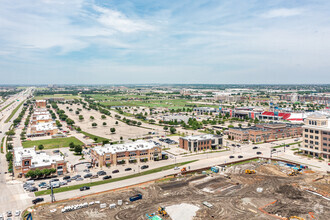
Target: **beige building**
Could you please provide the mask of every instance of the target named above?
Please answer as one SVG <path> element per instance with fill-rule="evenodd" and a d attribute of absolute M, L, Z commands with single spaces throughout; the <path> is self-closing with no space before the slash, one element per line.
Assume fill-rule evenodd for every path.
<path fill-rule="evenodd" d="M 140 140 L 130 143 L 113 145 L 107 144 L 103 146 L 97 146 L 91 149 L 92 163 L 99 167 L 105 166 L 109 166 L 113 165 L 122 164 L 137 163 L 157 160 L 161 160 L 162 156 L 161 147 L 156 145 L 152 142 L 142 141 L 144 140 Z"/>
<path fill-rule="evenodd" d="M 303 141 L 301 149 L 304 154 L 310 155 L 314 157 L 320 157 L 326 159 L 330 159 L 330 120 L 327 116 L 319 114 L 313 114 L 304 120 L 305 124 L 303 127 Z"/>
<path fill-rule="evenodd" d="M 36 108 L 46 108 L 47 103 L 46 100 L 36 100 L 35 102 Z"/>

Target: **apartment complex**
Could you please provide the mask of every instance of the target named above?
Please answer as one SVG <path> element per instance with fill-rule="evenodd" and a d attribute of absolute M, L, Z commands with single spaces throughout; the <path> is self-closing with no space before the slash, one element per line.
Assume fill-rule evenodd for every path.
<path fill-rule="evenodd" d="M 239 141 L 249 141 L 257 143 L 260 142 L 267 142 L 276 141 L 277 139 L 293 137 L 298 137 L 302 135 L 302 125 L 297 124 L 279 123 L 271 123 L 267 124 L 257 124 L 256 126 L 245 128 L 229 128 L 229 130 L 228 135 L 229 135 L 231 139 Z"/>
<path fill-rule="evenodd" d="M 330 159 L 330 120 L 327 116 L 319 114 L 314 114 L 305 119 L 305 124 L 303 127 L 303 141 L 301 149 L 305 155 L 310 155 L 316 157 L 320 157 L 326 159 Z"/>
<path fill-rule="evenodd" d="M 49 155 L 43 152 L 36 152 L 34 148 L 26 148 L 20 147 L 18 148 L 14 148 L 13 155 L 14 160 L 13 161 L 14 170 L 14 174 L 17 178 L 18 177 L 25 175 L 29 170 L 33 170 L 37 169 L 41 170 L 46 168 L 48 169 L 52 168 L 56 169 L 56 173 L 59 175 L 64 175 L 67 171 L 67 163 L 61 155 Z"/>
<path fill-rule="evenodd" d="M 222 146 L 223 142 L 223 137 L 219 135 L 206 134 L 204 135 L 200 135 L 181 137 L 179 140 L 179 147 L 189 151 L 195 152 L 205 150 L 214 149 L 218 149 Z"/>
<path fill-rule="evenodd" d="M 108 166 L 122 164 L 134 163 L 141 162 L 145 162 L 154 160 L 158 160 L 162 159 L 161 147 L 154 144 L 154 142 L 150 142 L 139 140 L 131 143 L 113 145 L 107 144 L 103 146 L 97 146 L 91 149 L 92 163 L 100 167 L 104 166 Z"/>

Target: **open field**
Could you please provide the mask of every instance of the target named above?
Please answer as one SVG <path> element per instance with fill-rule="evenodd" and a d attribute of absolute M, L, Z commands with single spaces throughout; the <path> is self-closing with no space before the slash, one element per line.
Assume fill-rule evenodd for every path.
<path fill-rule="evenodd" d="M 163 219 L 178 220 L 231 219 L 265 219 L 288 218 L 292 216 L 296 216 L 306 219 L 315 219 L 326 220 L 330 214 L 329 201 L 322 197 L 306 191 L 312 187 L 315 191 L 329 195 L 330 188 L 327 183 L 329 177 L 313 181 L 321 175 L 317 173 L 304 173 L 298 176 L 290 177 L 286 174 L 287 170 L 277 165 L 252 162 L 248 164 L 239 165 L 228 168 L 224 174 L 203 174 L 199 172 L 185 175 L 171 176 L 152 183 L 98 194 L 51 204 L 42 205 L 37 207 L 33 217 L 35 219 L 113 219 L 121 220 L 132 219 L 142 220 L 146 219 L 146 214 L 157 213 L 158 207 L 164 207 L 169 214 L 167 217 L 159 216 Z M 74 205 L 88 202 L 89 206 L 78 210 L 61 213 L 61 209 L 65 206 Z M 143 199 L 131 203 L 128 198 L 139 193 L 143 195 Z M 244 174 L 244 169 L 255 169 L 257 174 Z M 202 203 L 207 202 L 213 206 L 208 207 Z M 99 207 L 101 203 L 106 204 L 106 208 Z M 115 204 L 114 208 L 109 208 L 109 204 Z M 118 200 L 122 200 L 123 204 L 118 204 Z"/>
<path fill-rule="evenodd" d="M 36 146 L 43 145 L 44 147 L 44 149 L 52 149 L 56 148 L 69 147 L 69 144 L 72 142 L 77 145 L 83 145 L 83 143 L 81 141 L 74 137 L 68 137 L 66 138 L 58 138 L 42 140 L 30 141 L 26 141 L 22 143 L 23 147 L 26 148 L 30 148 Z"/>
<path fill-rule="evenodd" d="M 74 190 L 76 190 L 83 186 L 88 186 L 92 187 L 93 186 L 100 185 L 108 183 L 115 182 L 140 176 L 142 176 L 159 172 L 167 170 L 172 169 L 176 166 L 182 166 L 191 163 L 195 162 L 198 160 L 194 160 L 190 161 L 174 164 L 161 167 L 153 169 L 130 175 L 116 178 L 112 179 L 98 181 L 89 183 L 85 183 L 76 185 L 68 186 L 63 187 L 54 189 L 54 193 L 64 192 Z M 35 192 L 36 197 L 37 196 L 50 194 L 50 190 L 42 190 L 44 191 L 39 191 Z"/>
<path fill-rule="evenodd" d="M 69 94 L 56 94 L 52 95 L 45 95 L 33 97 L 37 100 L 45 99 L 50 98 L 63 98 L 67 100 L 76 99 L 80 99 L 81 97 Z"/>

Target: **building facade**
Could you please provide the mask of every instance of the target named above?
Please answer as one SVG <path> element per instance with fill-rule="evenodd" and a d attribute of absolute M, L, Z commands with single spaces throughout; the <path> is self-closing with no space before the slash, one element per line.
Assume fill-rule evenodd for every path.
<path fill-rule="evenodd" d="M 305 124 L 303 127 L 303 141 L 301 149 L 305 155 L 309 155 L 315 157 L 320 157 L 326 159 L 330 159 L 330 127 L 329 118 L 323 115 L 315 114 L 305 119 Z"/>
<path fill-rule="evenodd" d="M 62 175 L 66 173 L 67 173 L 67 163 L 61 155 L 49 155 L 43 152 L 36 152 L 34 148 L 26 148 L 20 147 L 18 148 L 14 148 L 13 155 L 14 160 L 13 161 L 14 174 L 16 177 L 20 177 L 25 175 L 28 171 L 33 170 L 39 169 L 40 170 L 47 168 L 48 169 L 52 168 L 56 169 L 57 176 L 58 175 Z"/>
<path fill-rule="evenodd" d="M 202 151 L 204 150 L 217 149 L 221 148 L 223 143 L 223 137 L 219 135 L 205 134 L 207 135 L 200 135 L 181 137 L 179 140 L 179 147 L 186 150 L 193 152 Z"/>
<path fill-rule="evenodd" d="M 161 160 L 162 158 L 161 146 L 156 146 L 153 142 L 149 142 L 141 140 L 131 143 L 123 144 L 119 144 L 113 145 L 107 144 L 103 146 L 97 146 L 91 149 L 92 163 L 97 166 L 108 166 L 122 164 L 137 163 L 150 161 L 157 160 Z"/>
<path fill-rule="evenodd" d="M 47 103 L 46 100 L 36 100 L 35 102 L 36 108 L 46 108 Z"/>
<path fill-rule="evenodd" d="M 302 125 L 295 124 L 277 123 L 273 123 L 269 124 L 257 124 L 256 126 L 245 128 L 229 128 L 229 130 L 228 135 L 229 135 L 231 139 L 244 142 L 249 141 L 257 143 L 262 142 L 268 142 L 275 141 L 279 139 L 294 137 L 300 137 L 302 134 Z"/>

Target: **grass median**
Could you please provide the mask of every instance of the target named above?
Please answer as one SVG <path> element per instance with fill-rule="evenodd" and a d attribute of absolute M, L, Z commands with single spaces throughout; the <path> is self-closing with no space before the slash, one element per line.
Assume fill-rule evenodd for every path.
<path fill-rule="evenodd" d="M 289 146 L 299 144 L 302 142 L 300 141 L 298 142 L 291 143 L 287 144 L 283 144 L 278 146 L 271 147 L 274 149 L 283 147 L 289 145 Z"/>
<path fill-rule="evenodd" d="M 105 138 L 95 135 L 88 133 L 84 131 L 80 131 L 80 133 L 81 133 L 98 143 L 101 142 L 105 141 L 109 141 L 112 139 Z M 95 138 L 97 138 L 97 140 L 95 141 Z"/>
<path fill-rule="evenodd" d="M 23 147 L 26 148 L 30 148 L 34 146 L 38 147 L 39 145 L 43 145 L 44 147 L 44 149 L 54 149 L 58 148 L 69 147 L 69 145 L 72 141 L 75 145 L 84 145 L 81 141 L 74 137 L 68 137 L 64 138 L 58 138 L 41 140 L 31 141 L 26 141 L 22 143 Z"/>
<path fill-rule="evenodd" d="M 90 186 L 90 187 L 109 183 L 114 182 L 120 181 L 137 177 L 155 173 L 163 171 L 172 169 L 177 166 L 181 166 L 194 162 L 199 161 L 197 160 L 192 160 L 190 161 L 184 162 L 165 166 L 149 170 L 134 174 L 126 176 L 116 178 L 112 179 L 96 181 L 97 182 L 86 183 L 75 185 L 57 188 L 53 190 L 55 194 L 56 193 L 64 192 L 74 190 L 80 189 L 80 187 L 85 186 Z M 35 196 L 47 195 L 51 193 L 51 190 L 42 190 L 44 191 L 39 191 L 35 192 Z"/>
<path fill-rule="evenodd" d="M 4 153 L 4 148 L 3 150 L 4 145 L 4 141 L 5 137 L 3 137 L 1 141 L 1 153 Z"/>
<path fill-rule="evenodd" d="M 22 102 L 14 109 L 10 115 L 6 120 L 5 123 L 8 123 L 15 114 L 23 104 L 24 102 L 25 101 Z"/>

